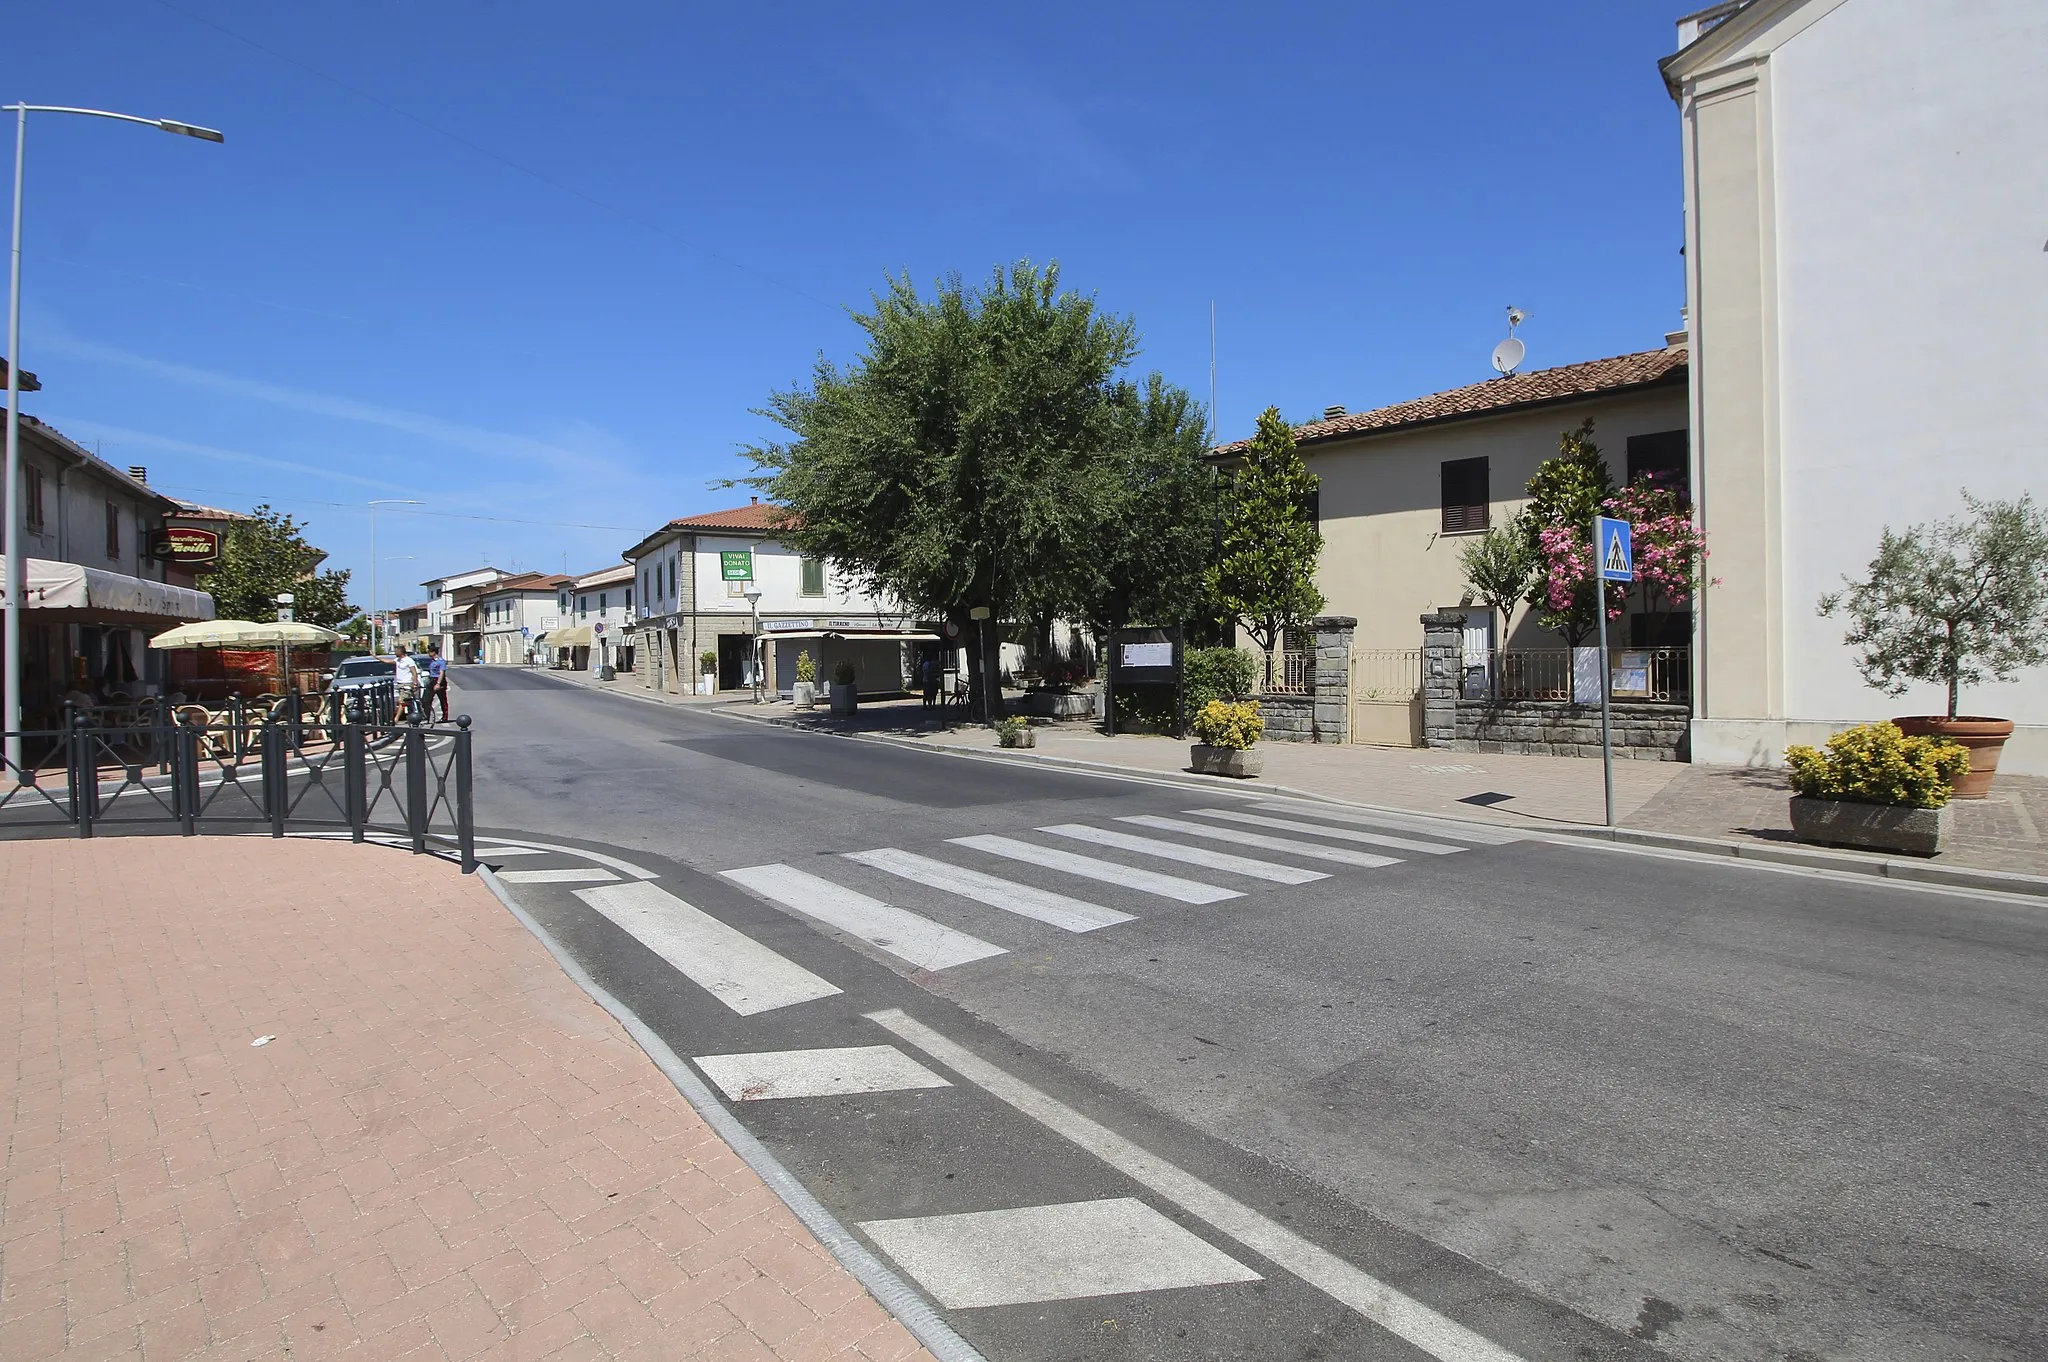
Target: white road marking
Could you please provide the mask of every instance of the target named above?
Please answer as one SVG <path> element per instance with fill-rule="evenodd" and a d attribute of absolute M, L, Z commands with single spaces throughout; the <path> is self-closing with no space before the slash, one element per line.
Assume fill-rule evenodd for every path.
<path fill-rule="evenodd" d="M 1132 915 L 1088 902 L 894 848 L 880 848 L 869 851 L 846 853 L 847 858 L 908 880 L 963 896 L 993 908 L 1027 917 L 1073 932 L 1083 932 L 1135 919 Z"/>
<path fill-rule="evenodd" d="M 787 865 L 773 864 L 724 871 L 726 876 L 786 908 L 846 932 L 925 970 L 941 970 L 1003 953 L 1007 950 L 932 920 Z"/>
<path fill-rule="evenodd" d="M 1398 863 L 1398 858 L 1238 830 L 1154 815 L 1121 816 L 1118 821 L 1167 831 L 1171 831 L 1343 864 L 1374 868 Z"/>
<path fill-rule="evenodd" d="M 556 854 L 541 848 L 517 846 L 479 846 L 475 849 L 479 858 L 487 856 L 493 858 L 528 856 Z"/>
<path fill-rule="evenodd" d="M 1261 1280 L 1260 1275 L 1140 1201 L 1129 1197 L 1001 1210 L 862 1222 L 859 1228 L 946 1307 L 957 1309 L 1058 1300 Z"/>
<path fill-rule="evenodd" d="M 1241 892 L 1080 855 L 1053 848 L 1048 848 L 1001 836 L 979 835 L 950 839 L 953 843 L 988 853 L 1142 891 L 1191 904 L 1206 904 L 1244 896 Z"/>
<path fill-rule="evenodd" d="M 891 1045 L 880 1045 L 695 1057 L 692 1062 L 734 1102 L 950 1087 L 950 1082 Z"/>
<path fill-rule="evenodd" d="M 1300 884 L 1328 878 L 1326 873 L 1298 868 L 1217 851 L 1079 824 L 1062 824 L 1040 827 L 1037 831 L 1239 874 L 1281 884 Z"/>
<path fill-rule="evenodd" d="M 1356 1267 L 1040 1091 L 894 1008 L 866 1016 L 1019 1112 L 1029 1116 L 1127 1176 L 1349 1308 L 1443 1362 L 1524 1362 L 1517 1355 Z"/>
<path fill-rule="evenodd" d="M 841 993 L 839 988 L 657 886 L 643 881 L 576 890 L 575 896 L 640 941 L 686 977 L 706 989 L 737 1014 L 750 1015 Z"/>
<path fill-rule="evenodd" d="M 558 868 L 533 870 L 514 870 L 499 872 L 499 879 L 507 883 L 554 883 L 561 884 L 584 883 L 582 884 L 615 882 L 620 878 L 614 872 L 599 868 Z"/>
<path fill-rule="evenodd" d="M 1479 845 L 1498 845 L 1526 840 L 1526 834 L 1499 826 L 1462 823 L 1447 819 L 1434 819 L 1391 812 L 1352 809 L 1310 801 L 1261 800 L 1252 804 L 1253 808 L 1269 812 L 1289 813 L 1316 819 L 1409 831 L 1454 838 Z"/>
<path fill-rule="evenodd" d="M 1183 811 L 1190 815 L 1216 819 L 1290 832 L 1303 832 L 1331 839 L 1374 845 L 1424 854 L 1441 855 L 1465 851 L 1464 847 L 1446 843 L 1422 841 L 1379 833 L 1363 832 L 1293 819 L 1284 819 L 1232 810 L 1206 808 Z"/>
<path fill-rule="evenodd" d="M 618 871 L 632 879 L 651 880 L 658 878 L 656 873 L 617 857 L 581 848 L 521 839 L 517 842 L 508 842 L 504 845 L 528 847 L 545 851 L 553 851 L 580 858 Z"/>

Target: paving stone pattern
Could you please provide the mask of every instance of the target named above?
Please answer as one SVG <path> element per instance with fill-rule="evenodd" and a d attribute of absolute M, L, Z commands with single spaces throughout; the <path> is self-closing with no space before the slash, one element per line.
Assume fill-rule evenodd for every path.
<path fill-rule="evenodd" d="M 139 838 L 0 842 L 0 1014 L 14 1040 L 0 1075 L 7 1150 L 0 1227 L 0 1358 L 541 1358 L 898 1359 L 930 1356 L 849 1276 L 484 887 L 441 862 L 379 848 L 294 840 Z"/>

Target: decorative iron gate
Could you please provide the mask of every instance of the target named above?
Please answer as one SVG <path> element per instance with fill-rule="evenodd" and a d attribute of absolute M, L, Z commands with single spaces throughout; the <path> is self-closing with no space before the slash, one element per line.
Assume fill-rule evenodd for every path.
<path fill-rule="evenodd" d="M 1351 737 L 1355 743 L 1408 747 L 1420 747 L 1422 735 L 1422 649 L 1356 649 L 1352 654 L 1350 678 L 1352 716 Z"/>

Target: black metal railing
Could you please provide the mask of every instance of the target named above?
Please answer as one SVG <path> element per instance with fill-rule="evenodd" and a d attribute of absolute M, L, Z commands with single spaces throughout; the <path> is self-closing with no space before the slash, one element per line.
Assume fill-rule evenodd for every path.
<path fill-rule="evenodd" d="M 471 720 L 463 715 L 451 723 L 393 721 L 369 706 L 370 721 L 348 722 L 345 706 L 321 704 L 309 716 L 298 706 L 274 710 L 259 721 L 204 722 L 186 706 L 157 722 L 94 723 L 91 714 L 77 714 L 67 728 L 4 735 L 19 740 L 20 762 L 0 756 L 0 838 L 68 829 L 80 838 L 103 831 L 200 833 L 268 831 L 274 838 L 301 832 L 409 846 L 414 853 L 455 854 L 465 872 L 475 869 Z"/>

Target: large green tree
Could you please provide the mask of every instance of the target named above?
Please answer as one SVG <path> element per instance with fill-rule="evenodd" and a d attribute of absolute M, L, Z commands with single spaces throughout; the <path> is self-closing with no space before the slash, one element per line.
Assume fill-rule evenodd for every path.
<path fill-rule="evenodd" d="M 808 384 L 774 394 L 764 412 L 793 436 L 745 450 L 761 472 L 748 480 L 791 511 L 780 537 L 874 590 L 959 627 L 982 678 L 977 709 L 997 708 L 999 662 L 970 613 L 985 606 L 997 621 L 1035 618 L 1049 611 L 1093 616 L 1141 575 L 1123 552 L 1120 524 L 1139 534 L 1149 526 L 1133 487 L 1182 486 L 1185 473 L 1170 471 L 1202 424 L 1187 396 L 1154 379 L 1140 387 L 1119 376 L 1138 353 L 1132 321 L 1100 311 L 1091 297 L 1060 289 L 1059 267 L 1019 262 L 973 288 L 950 276 L 927 298 L 906 278 L 894 279 L 855 320 L 865 335 L 863 354 L 847 368 L 820 359 Z"/>
<path fill-rule="evenodd" d="M 1314 582 L 1322 540 L 1313 513 L 1319 479 L 1308 469 L 1297 448 L 1290 425 L 1273 406 L 1262 413 L 1228 489 L 1217 564 L 1211 573 L 1212 595 L 1223 611 L 1243 626 L 1264 653 L 1267 685 L 1272 682 L 1273 654 L 1287 631 L 1320 614 L 1326 601 Z"/>
<path fill-rule="evenodd" d="M 218 566 L 201 584 L 214 598 L 217 618 L 268 621 L 276 619 L 276 595 L 289 591 L 295 595 L 295 618 L 331 628 L 346 622 L 355 612 L 346 599 L 350 573 L 346 570 L 316 571 L 325 554 L 304 539 L 304 524 L 266 504 L 257 506 L 246 520 L 233 522 L 223 536 Z"/>

